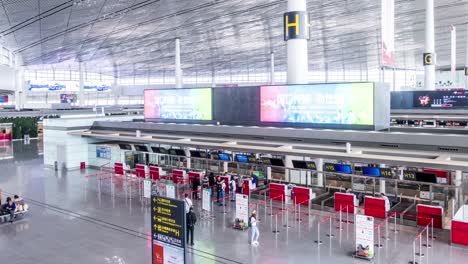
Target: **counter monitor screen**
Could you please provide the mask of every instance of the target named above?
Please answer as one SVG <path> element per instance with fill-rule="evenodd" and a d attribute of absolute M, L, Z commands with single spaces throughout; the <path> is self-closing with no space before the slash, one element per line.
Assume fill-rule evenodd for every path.
<path fill-rule="evenodd" d="M 119 144 L 120 149 L 127 150 L 132 150 L 132 149 L 131 145 L 127 144 Z"/>
<path fill-rule="evenodd" d="M 134 145 L 136 151 L 145 152 L 149 152 L 147 146 L 141 145 Z"/>
<path fill-rule="evenodd" d="M 190 150 L 190 153 L 191 157 L 197 158 L 201 158 L 201 154 L 200 151 Z"/>
<path fill-rule="evenodd" d="M 239 154 L 235 156 L 236 160 L 237 161 L 241 163 L 248 163 L 249 161 L 249 159 L 247 155 L 239 155 Z"/>
<path fill-rule="evenodd" d="M 155 153 L 164 154 L 168 154 L 168 150 L 164 148 L 160 147 L 151 147 L 152 151 Z"/>
<path fill-rule="evenodd" d="M 265 165 L 272 165 L 271 160 L 270 158 L 262 158 L 262 163 Z"/>
<path fill-rule="evenodd" d="M 299 169 L 308 169 L 306 161 L 296 160 L 292 160 L 293 167 Z"/>
<path fill-rule="evenodd" d="M 254 156 L 248 156 L 248 162 L 251 163 L 256 163 L 257 161 L 256 157 Z"/>
<path fill-rule="evenodd" d="M 351 165 L 343 164 L 335 164 L 335 171 L 339 173 L 350 174 L 352 174 L 352 170 Z"/>
<path fill-rule="evenodd" d="M 437 177 L 435 173 L 434 173 L 416 172 L 416 179 L 419 183 L 420 182 L 437 183 Z"/>
<path fill-rule="evenodd" d="M 226 161 L 230 161 L 231 159 L 230 155 L 226 153 L 219 153 L 218 156 L 219 156 L 219 160 Z"/>
<path fill-rule="evenodd" d="M 380 168 L 370 167 L 363 167 L 362 170 L 364 176 L 368 176 L 379 177 L 381 176 Z"/>
<path fill-rule="evenodd" d="M 170 155 L 181 156 L 185 156 L 185 151 L 181 149 L 170 149 L 169 152 Z"/>
<path fill-rule="evenodd" d="M 276 158 L 270 158 L 270 162 L 272 166 L 284 167 L 284 161 L 282 159 Z"/>

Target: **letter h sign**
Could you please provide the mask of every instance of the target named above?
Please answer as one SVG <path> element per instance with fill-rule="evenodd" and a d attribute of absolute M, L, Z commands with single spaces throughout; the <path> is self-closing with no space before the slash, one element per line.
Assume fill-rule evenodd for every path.
<path fill-rule="evenodd" d="M 309 40 L 309 27 L 310 27 L 307 13 L 303 11 L 294 11 L 290 12 L 284 13 L 284 30 L 285 34 L 284 36 L 284 40 L 287 41 L 291 39 L 304 39 Z"/>

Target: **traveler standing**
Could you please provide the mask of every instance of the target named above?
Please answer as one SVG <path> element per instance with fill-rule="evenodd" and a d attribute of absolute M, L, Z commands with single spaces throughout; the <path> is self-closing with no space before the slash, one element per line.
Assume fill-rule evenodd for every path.
<path fill-rule="evenodd" d="M 204 188 L 208 188 L 209 186 L 209 180 L 207 176 L 204 176 L 202 179 L 202 187 Z"/>
<path fill-rule="evenodd" d="M 192 201 L 188 196 L 188 194 L 185 194 L 185 200 L 184 198 L 185 206 L 185 211 L 187 215 L 188 213 L 193 206 L 193 202 Z"/>
<path fill-rule="evenodd" d="M 192 183 L 192 198 L 196 200 L 198 200 L 198 189 L 200 185 L 200 181 L 198 176 L 197 176 L 195 177 L 194 178 L 194 179 Z"/>
<path fill-rule="evenodd" d="M 187 244 L 194 245 L 194 227 L 197 220 L 196 218 L 196 214 L 193 211 L 193 207 L 190 207 L 188 214 L 187 212 L 187 217 L 186 221 L 187 225 Z"/>
<path fill-rule="evenodd" d="M 235 197 L 236 189 L 237 185 L 235 180 L 234 177 L 235 176 L 231 176 L 230 182 L 229 185 L 230 200 L 233 201 L 235 201 Z"/>
<path fill-rule="evenodd" d="M 251 215 L 250 218 L 250 224 L 249 224 L 251 228 L 251 243 L 253 246 L 257 246 L 259 243 L 258 241 L 259 235 L 258 225 L 257 225 L 259 221 L 257 221 L 256 216 L 256 210 L 254 210 Z"/>
<path fill-rule="evenodd" d="M 209 180 L 209 187 L 212 188 L 214 194 L 214 191 L 216 191 L 216 188 L 214 188 L 215 186 L 214 187 L 215 183 L 215 178 L 213 173 L 211 172 L 208 178 Z"/>
<path fill-rule="evenodd" d="M 221 190 L 221 183 L 222 181 L 220 176 L 218 176 L 216 180 L 216 186 L 217 200 L 221 199 L 220 198 Z"/>
<path fill-rule="evenodd" d="M 11 198 L 12 197 L 7 197 L 7 204 L 5 206 L 5 211 L 10 214 L 10 221 L 8 222 L 12 223 L 14 218 L 14 215 L 16 211 L 16 205 Z"/>
<path fill-rule="evenodd" d="M 242 193 L 243 180 L 241 175 L 238 175 L 237 181 L 238 191 L 241 195 Z"/>
<path fill-rule="evenodd" d="M 224 205 L 225 204 L 224 201 L 224 197 L 226 196 L 225 192 L 226 188 L 226 185 L 224 179 L 221 179 L 220 182 L 220 188 L 219 197 L 220 195 L 219 200 L 220 198 L 219 202 L 220 206 Z"/>

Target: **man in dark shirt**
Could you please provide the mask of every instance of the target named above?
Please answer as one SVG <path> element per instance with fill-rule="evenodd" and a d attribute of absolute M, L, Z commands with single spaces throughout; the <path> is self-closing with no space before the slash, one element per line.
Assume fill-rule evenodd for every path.
<path fill-rule="evenodd" d="M 197 176 L 193 179 L 192 186 L 192 198 L 196 200 L 198 200 L 199 195 L 198 192 L 198 188 L 200 185 L 200 181 L 198 176 Z"/>
<path fill-rule="evenodd" d="M 215 178 L 213 173 L 210 173 L 209 178 L 208 176 L 209 182 L 209 187 L 213 188 L 213 187 L 215 184 Z"/>
<path fill-rule="evenodd" d="M 187 223 L 187 244 L 189 244 L 193 246 L 194 244 L 193 239 L 194 241 L 194 228 L 197 218 L 196 220 L 196 215 L 193 211 L 193 207 L 190 207 L 190 209 L 188 213 L 187 214 L 186 225 Z M 190 244 L 189 242 L 190 240 Z"/>
<path fill-rule="evenodd" d="M 5 206 L 5 211 L 7 211 L 10 215 L 10 223 L 12 223 L 14 218 L 14 215 L 16 210 L 16 206 L 11 197 L 8 197 L 7 200 L 7 204 Z"/>

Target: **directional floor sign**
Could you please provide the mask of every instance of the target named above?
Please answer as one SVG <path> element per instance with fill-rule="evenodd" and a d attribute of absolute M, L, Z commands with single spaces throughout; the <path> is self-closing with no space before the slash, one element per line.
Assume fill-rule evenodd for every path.
<path fill-rule="evenodd" d="M 169 263 L 180 264 L 185 264 L 186 234 L 186 227 L 185 206 L 183 201 L 159 196 L 151 196 L 151 212 L 152 234 L 153 258 L 153 264 L 165 264 Z"/>

